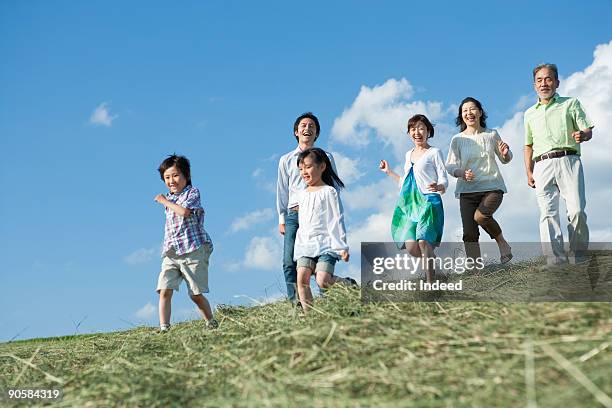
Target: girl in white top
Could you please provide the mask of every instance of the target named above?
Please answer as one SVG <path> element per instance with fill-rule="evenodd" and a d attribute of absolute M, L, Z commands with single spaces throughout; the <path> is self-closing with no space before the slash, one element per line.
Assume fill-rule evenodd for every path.
<path fill-rule="evenodd" d="M 305 314 L 311 307 L 313 298 L 310 288 L 310 277 L 314 273 L 319 288 L 328 288 L 340 279 L 333 276 L 336 260 L 341 259 L 347 262 L 349 258 L 349 248 L 347 243 L 343 209 L 337 189 L 343 188 L 344 185 L 335 172 L 326 153 L 320 148 L 309 148 L 299 154 L 297 163 L 307 188 L 300 193 L 298 198 L 299 208 L 298 213 L 299 223 L 294 250 L 294 258 L 297 262 L 297 288 L 300 301 Z"/>
<path fill-rule="evenodd" d="M 496 130 L 488 129 L 486 125 L 486 114 L 479 101 L 471 97 L 466 97 L 459 106 L 456 123 L 462 132 L 452 137 L 446 164 L 447 170 L 453 176 L 458 178 L 456 186 L 455 195 L 460 201 L 460 210 L 463 227 L 463 240 L 465 245 L 467 257 L 476 259 L 481 256 L 478 242 L 479 238 L 479 225 L 498 243 L 501 263 L 505 263 L 513 259 L 510 246 L 503 236 L 501 228 L 492 215 L 499 207 L 507 190 L 495 158 L 504 164 L 509 163 L 513 156 L 508 145 L 502 140 Z"/>
<path fill-rule="evenodd" d="M 408 122 L 408 130 L 415 147 L 407 152 L 403 178 L 392 171 L 386 160 L 381 160 L 380 169 L 398 182 L 401 189 L 397 205 L 393 216 L 391 230 L 392 236 L 399 248 L 405 247 L 412 256 L 421 257 L 427 260 L 426 277 L 428 282 L 432 284 L 435 273 L 433 264 L 434 248 L 440 244 L 443 231 L 444 219 L 444 212 L 440 194 L 444 193 L 448 184 L 444 163 L 440 150 L 428 144 L 428 139 L 434 136 L 434 127 L 425 115 L 414 115 Z"/>

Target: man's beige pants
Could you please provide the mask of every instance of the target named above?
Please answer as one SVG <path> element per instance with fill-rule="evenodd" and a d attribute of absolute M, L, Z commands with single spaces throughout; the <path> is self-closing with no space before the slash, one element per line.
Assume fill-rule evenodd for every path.
<path fill-rule="evenodd" d="M 536 194 L 540 212 L 540 236 L 544 253 L 549 264 L 559 264 L 568 262 L 564 251 L 564 244 L 559 215 L 559 197 L 563 198 L 566 204 L 568 223 L 568 236 L 570 252 L 570 261 L 573 262 L 578 258 L 583 256 L 588 247 L 589 235 L 585 210 L 586 202 L 583 169 L 579 155 L 570 155 L 562 157 L 542 160 L 535 163 L 533 175 L 535 182 Z"/>

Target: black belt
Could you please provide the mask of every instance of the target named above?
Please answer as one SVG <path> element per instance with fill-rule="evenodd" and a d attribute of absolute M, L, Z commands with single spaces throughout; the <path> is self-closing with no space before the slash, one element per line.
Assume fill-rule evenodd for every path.
<path fill-rule="evenodd" d="M 542 160 L 556 158 L 577 154 L 578 153 L 574 150 L 555 150 L 548 152 L 541 155 L 533 159 L 536 163 Z"/>

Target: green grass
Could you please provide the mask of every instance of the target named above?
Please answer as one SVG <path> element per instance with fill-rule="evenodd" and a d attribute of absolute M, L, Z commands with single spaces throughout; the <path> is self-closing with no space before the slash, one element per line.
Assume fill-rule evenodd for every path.
<path fill-rule="evenodd" d="M 64 399 L 54 406 L 103 407 L 229 406 L 380 407 L 413 406 L 422 407 L 527 407 L 529 389 L 534 394 L 538 407 L 603 407 L 596 399 L 597 390 L 612 396 L 612 309 L 609 303 L 501 303 L 487 302 L 393 303 L 361 304 L 359 291 L 336 286 L 323 298 L 317 298 L 314 312 L 303 318 L 287 301 L 249 308 L 242 307 L 222 308 L 216 315 L 221 324 L 217 331 L 206 331 L 202 320 L 176 324 L 168 334 L 161 334 L 154 328 L 143 327 L 123 332 L 22 341 L 0 344 L 0 388 L 64 388 Z M 597 388 L 589 390 L 576 379 L 581 373 Z M 562 368 L 556 353 L 568 360 L 573 368 Z M 526 378 L 534 378 L 533 386 L 526 386 Z M 533 369 L 525 364 L 533 358 Z"/>

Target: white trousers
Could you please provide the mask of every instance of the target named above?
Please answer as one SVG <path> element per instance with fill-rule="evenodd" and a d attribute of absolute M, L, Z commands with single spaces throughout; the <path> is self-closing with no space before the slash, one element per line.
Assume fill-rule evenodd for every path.
<path fill-rule="evenodd" d="M 570 251 L 570 260 L 573 261 L 575 256 L 582 256 L 588 247 L 589 235 L 585 210 L 586 201 L 583 169 L 579 155 L 571 155 L 558 158 L 546 159 L 535 163 L 533 175 L 536 189 L 537 200 L 540 211 L 540 236 L 544 253 L 547 257 L 548 263 L 558 264 L 567 262 L 564 250 L 564 244 L 559 215 L 559 196 L 563 198 L 566 204 L 568 223 L 568 236 Z"/>

